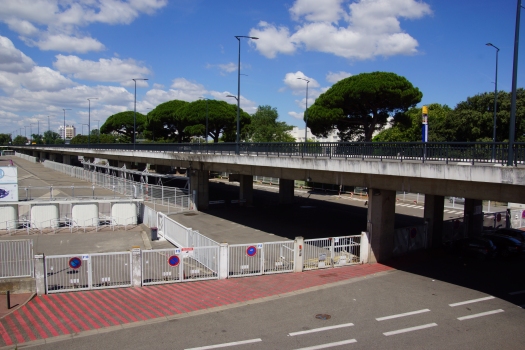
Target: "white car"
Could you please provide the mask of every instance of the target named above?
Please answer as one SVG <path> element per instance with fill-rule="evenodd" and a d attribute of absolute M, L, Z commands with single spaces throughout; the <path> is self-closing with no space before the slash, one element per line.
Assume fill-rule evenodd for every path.
<path fill-rule="evenodd" d="M 449 200 L 450 203 L 464 204 L 465 202 L 465 198 L 461 197 L 450 197 Z"/>

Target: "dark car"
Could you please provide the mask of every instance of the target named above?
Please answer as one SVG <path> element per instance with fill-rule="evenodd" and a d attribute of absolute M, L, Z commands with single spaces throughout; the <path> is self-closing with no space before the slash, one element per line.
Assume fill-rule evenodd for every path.
<path fill-rule="evenodd" d="M 450 247 L 450 251 L 455 254 L 467 257 L 471 257 L 481 259 L 488 259 L 494 257 L 496 254 L 496 247 L 493 242 L 489 239 L 480 237 L 481 238 L 464 238 L 451 243 Z"/>
<path fill-rule="evenodd" d="M 520 229 L 506 228 L 500 228 L 491 232 L 491 234 L 503 235 L 512 237 L 518 240 L 523 243 L 525 243 L 525 231 L 519 230 Z"/>
<path fill-rule="evenodd" d="M 483 237 L 491 240 L 496 246 L 498 255 L 505 258 L 515 255 L 522 254 L 525 252 L 525 247 L 523 243 L 517 239 L 510 236 L 506 236 L 498 234 L 485 234 Z"/>

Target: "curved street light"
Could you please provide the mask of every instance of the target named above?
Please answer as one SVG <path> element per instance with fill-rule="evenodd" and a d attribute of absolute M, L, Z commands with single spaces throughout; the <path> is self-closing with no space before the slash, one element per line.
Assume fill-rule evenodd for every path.
<path fill-rule="evenodd" d="M 63 109 L 64 113 L 64 119 L 63 130 L 64 144 L 66 140 L 66 124 L 65 122 L 66 112 L 64 111 L 68 110 L 72 110 L 70 109 Z"/>
<path fill-rule="evenodd" d="M 205 134 L 205 139 L 206 145 L 208 142 L 208 101 L 209 99 L 204 97 L 200 97 L 200 99 L 205 99 L 206 101 L 206 117 Z"/>
<path fill-rule="evenodd" d="M 98 99 L 99 98 L 87 98 L 89 104 L 88 121 L 88 147 L 90 147 L 90 132 L 91 134 L 90 127 L 90 101 Z"/>
<path fill-rule="evenodd" d="M 241 38 L 246 38 L 254 40 L 258 40 L 259 38 L 258 37 L 244 36 L 235 36 L 235 37 L 238 41 L 238 93 L 236 99 L 237 97 L 237 122 L 236 143 L 236 154 L 239 154 L 240 130 L 240 74 L 241 76 L 240 69 L 240 58 Z"/>
<path fill-rule="evenodd" d="M 149 79 L 145 78 L 137 78 L 135 79 L 131 79 L 134 81 L 135 85 L 134 104 L 134 119 L 133 138 L 133 150 L 137 149 L 136 148 L 136 82 L 139 81 L 146 81 Z"/>
<path fill-rule="evenodd" d="M 495 144 L 496 140 L 497 120 L 497 96 L 498 92 L 497 88 L 498 80 L 498 56 L 500 49 L 491 43 L 487 43 L 486 46 L 488 46 L 492 47 L 496 49 L 496 59 L 495 80 L 494 105 L 493 122 L 493 138 L 492 155 L 492 159 L 495 159 Z"/>
<path fill-rule="evenodd" d="M 306 81 L 306 100 L 305 117 L 305 145 L 307 141 L 307 121 L 308 117 L 307 113 L 308 107 L 308 86 L 310 81 L 304 78 L 300 78 L 296 78 L 300 80 Z"/>

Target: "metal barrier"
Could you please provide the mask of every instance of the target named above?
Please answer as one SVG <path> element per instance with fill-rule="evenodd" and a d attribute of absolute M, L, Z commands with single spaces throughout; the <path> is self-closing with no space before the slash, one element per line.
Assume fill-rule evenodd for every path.
<path fill-rule="evenodd" d="M 188 281 L 218 279 L 218 271 L 219 247 L 198 247 L 196 248 L 180 248 L 146 251 L 142 251 L 142 285 L 148 285 L 172 283 Z"/>
<path fill-rule="evenodd" d="M 34 277 L 34 271 L 33 248 L 32 240 L 11 240 L 9 241 L 0 241 L 0 278 Z"/>
<path fill-rule="evenodd" d="M 351 236 L 345 236 L 304 240 L 304 251 L 303 270 L 310 270 L 340 266 L 352 265 L 361 263 L 360 258 L 361 235 L 353 235 Z"/>
<path fill-rule="evenodd" d="M 126 287 L 130 287 L 132 283 L 132 273 L 131 252 L 118 252 L 116 253 L 104 253 L 77 255 L 67 255 L 45 256 L 45 263 L 46 287 L 46 293 L 54 293 L 70 291 Z"/>
<path fill-rule="evenodd" d="M 237 277 L 261 275 L 263 274 L 263 259 L 264 257 L 262 252 L 263 248 L 263 244 L 261 242 L 256 244 L 237 244 L 228 246 L 228 277 Z"/>
<path fill-rule="evenodd" d="M 294 241 L 282 241 L 280 242 L 271 242 L 263 244 L 263 254 L 264 258 L 263 273 L 266 274 L 270 274 L 292 272 L 294 271 Z"/>
<path fill-rule="evenodd" d="M 38 162 L 38 158 L 26 155 L 22 153 L 16 152 L 15 151 L 15 156 L 16 156 L 31 162 L 36 163 Z"/>

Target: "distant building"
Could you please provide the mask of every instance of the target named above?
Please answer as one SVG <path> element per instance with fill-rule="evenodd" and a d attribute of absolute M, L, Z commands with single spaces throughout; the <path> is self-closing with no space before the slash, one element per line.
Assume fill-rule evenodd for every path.
<path fill-rule="evenodd" d="M 307 136 L 308 140 L 310 140 L 316 142 L 339 142 L 340 140 L 338 136 L 337 137 L 337 132 L 336 130 L 332 130 L 329 134 L 327 138 L 321 138 L 317 137 L 311 133 L 311 131 L 308 127 L 308 132 Z M 293 127 L 293 128 L 289 133 L 291 136 L 295 138 L 296 142 L 304 142 L 305 133 L 305 129 L 301 129 L 298 127 Z"/>
<path fill-rule="evenodd" d="M 66 139 L 71 139 L 76 136 L 76 129 L 74 125 L 66 125 L 65 130 L 65 138 L 64 135 L 64 128 L 63 126 L 59 126 L 58 130 L 58 134 L 59 134 L 61 138 Z"/>

